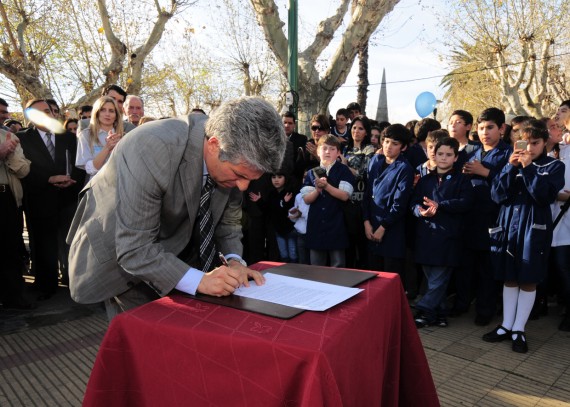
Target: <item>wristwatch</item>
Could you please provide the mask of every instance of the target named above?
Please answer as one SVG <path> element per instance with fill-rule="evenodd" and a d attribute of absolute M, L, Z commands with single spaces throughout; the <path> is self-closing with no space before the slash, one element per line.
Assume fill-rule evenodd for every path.
<path fill-rule="evenodd" d="M 234 261 L 241 263 L 243 266 L 247 267 L 247 262 L 246 262 L 242 259 L 238 257 L 233 257 L 229 259 L 228 262 L 233 260 Z"/>

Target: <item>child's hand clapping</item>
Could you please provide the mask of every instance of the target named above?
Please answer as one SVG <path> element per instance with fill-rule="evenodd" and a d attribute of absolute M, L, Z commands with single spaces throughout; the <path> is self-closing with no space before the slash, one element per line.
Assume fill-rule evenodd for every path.
<path fill-rule="evenodd" d="M 293 196 L 293 194 L 291 193 L 286 193 L 284 197 L 284 201 L 287 202 L 289 202 Z"/>
<path fill-rule="evenodd" d="M 250 192 L 249 195 L 250 200 L 254 202 L 256 202 L 261 199 L 261 194 L 260 192 L 257 194 L 253 192 Z"/>
<path fill-rule="evenodd" d="M 424 200 L 423 205 L 427 207 L 428 208 L 420 208 L 419 211 L 420 215 L 424 217 L 434 217 L 437 212 L 438 207 L 438 203 L 424 196 Z"/>
<path fill-rule="evenodd" d="M 326 189 L 328 182 L 326 177 L 322 177 L 320 178 L 315 180 L 315 186 L 320 189 Z"/>

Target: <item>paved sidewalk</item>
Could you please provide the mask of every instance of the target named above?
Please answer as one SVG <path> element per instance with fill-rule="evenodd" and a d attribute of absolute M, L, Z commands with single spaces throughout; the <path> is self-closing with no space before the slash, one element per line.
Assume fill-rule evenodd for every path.
<path fill-rule="evenodd" d="M 420 332 L 442 406 L 570 406 L 570 334 L 556 330 L 561 317 L 556 316 L 558 309 L 551 307 L 549 316 L 528 323 L 527 330 L 530 352 L 524 355 L 512 352 L 508 342 L 492 344 L 481 341 L 481 336 L 495 325 L 482 328 L 472 324 L 473 315 L 451 320 L 448 328 L 423 328 Z M 101 305 L 83 306 L 71 301 L 67 288 L 61 287 L 59 293 L 32 312 L 0 311 L 0 406 L 80 406 L 89 375 L 100 343 L 107 327 L 106 316 Z"/>

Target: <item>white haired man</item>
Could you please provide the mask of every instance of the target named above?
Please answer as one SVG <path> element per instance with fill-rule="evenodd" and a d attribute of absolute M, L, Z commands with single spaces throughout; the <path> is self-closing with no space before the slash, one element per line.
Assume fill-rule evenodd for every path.
<path fill-rule="evenodd" d="M 141 118 L 144 116 L 144 103 L 142 99 L 138 96 L 132 95 L 128 95 L 125 100 L 123 107 L 125 117 L 127 118 L 128 122 L 132 123 L 134 126 L 138 126 Z"/>

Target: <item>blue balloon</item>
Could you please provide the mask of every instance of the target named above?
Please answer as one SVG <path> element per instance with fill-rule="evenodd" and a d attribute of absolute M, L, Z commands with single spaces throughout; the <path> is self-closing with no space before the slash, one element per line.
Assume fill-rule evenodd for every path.
<path fill-rule="evenodd" d="M 437 100 L 434 94 L 426 91 L 418 95 L 415 102 L 415 107 L 416 111 L 421 118 L 425 118 L 432 113 L 436 107 Z"/>

